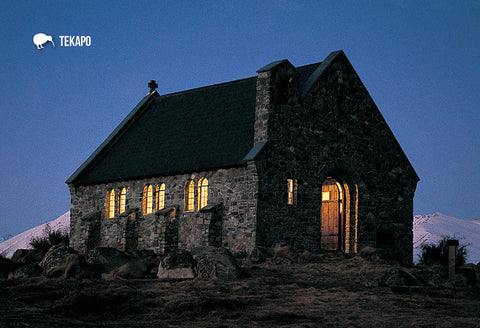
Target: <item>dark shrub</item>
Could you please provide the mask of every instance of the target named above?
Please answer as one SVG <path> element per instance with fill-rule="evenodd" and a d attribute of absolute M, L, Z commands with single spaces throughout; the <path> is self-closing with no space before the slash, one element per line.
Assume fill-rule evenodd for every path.
<path fill-rule="evenodd" d="M 34 237 L 30 240 L 30 244 L 34 250 L 37 250 L 44 254 L 54 245 L 62 245 L 69 246 L 69 237 L 68 233 L 57 230 L 52 230 L 47 223 L 42 236 Z"/>
<path fill-rule="evenodd" d="M 422 252 L 420 258 L 420 263 L 427 264 L 440 264 L 448 267 L 448 247 L 447 240 L 452 239 L 456 239 L 449 236 L 445 236 L 436 244 L 426 244 L 421 246 Z M 467 252 L 466 245 L 458 245 L 456 253 L 456 267 L 462 267 L 466 262 L 466 258 Z"/>

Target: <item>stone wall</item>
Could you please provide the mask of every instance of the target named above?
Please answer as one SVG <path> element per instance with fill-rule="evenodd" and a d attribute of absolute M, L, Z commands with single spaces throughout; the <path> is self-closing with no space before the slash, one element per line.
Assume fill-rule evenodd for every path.
<path fill-rule="evenodd" d="M 151 249 L 159 254 L 173 247 L 189 249 L 198 246 L 210 245 L 225 246 L 233 252 L 251 252 L 255 246 L 256 236 L 256 204 L 258 181 L 254 162 L 249 162 L 243 167 L 144 179 L 124 181 L 88 186 L 70 187 L 72 197 L 71 208 L 71 246 L 82 253 L 89 247 L 98 246 L 108 246 L 124 250 L 139 249 Z M 162 183 L 166 184 L 165 210 L 147 214 L 142 213 L 143 188 L 149 183 L 154 187 Z M 117 204 L 115 218 L 105 218 L 105 201 L 107 190 L 115 189 L 116 193 L 123 187 L 127 188 L 126 213 L 119 214 Z M 184 185 L 189 178 L 195 182 L 195 210 L 191 212 L 184 212 Z M 198 182 L 201 178 L 207 178 L 209 182 L 208 197 L 208 206 L 201 211 L 198 210 Z M 91 237 L 96 231 L 99 236 L 97 244 L 91 240 L 97 240 Z"/>
<path fill-rule="evenodd" d="M 320 220 L 322 184 L 329 175 L 340 182 L 350 192 L 345 213 L 349 221 L 344 223 L 343 237 L 349 239 L 342 244 L 345 251 L 353 252 L 367 245 L 383 248 L 385 252 L 406 264 L 411 262 L 412 250 L 412 232 L 413 198 L 418 178 L 382 116 L 345 56 L 341 54 L 334 59 L 304 98 L 300 99 L 300 90 L 283 101 L 262 106 L 271 109 L 267 116 L 268 140 L 266 148 L 257 160 L 259 180 L 258 221 L 258 242 L 268 247 L 280 242 L 290 244 L 293 248 L 317 250 L 321 239 Z M 276 85 L 281 85 L 288 81 L 292 84 L 292 76 L 284 73 L 288 70 L 275 68 L 262 83 L 272 83 L 264 87 L 274 90 Z M 297 205 L 287 205 L 287 183 L 287 178 L 298 179 Z M 267 94 L 263 101 L 271 101 Z"/>

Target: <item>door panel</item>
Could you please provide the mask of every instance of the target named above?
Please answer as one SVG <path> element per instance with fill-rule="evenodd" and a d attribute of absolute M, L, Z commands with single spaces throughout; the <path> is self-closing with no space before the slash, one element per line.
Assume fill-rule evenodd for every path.
<path fill-rule="evenodd" d="M 340 222 L 341 210 L 340 212 L 341 202 L 340 191 L 335 180 L 329 177 L 322 185 L 321 223 L 321 248 L 328 250 L 339 250 L 340 234 Z"/>

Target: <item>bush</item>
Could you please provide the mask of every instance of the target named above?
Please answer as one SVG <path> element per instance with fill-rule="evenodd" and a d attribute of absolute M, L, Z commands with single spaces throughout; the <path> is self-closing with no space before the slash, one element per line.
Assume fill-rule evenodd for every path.
<path fill-rule="evenodd" d="M 420 263 L 427 264 L 440 264 L 448 267 L 448 249 L 449 247 L 447 241 L 450 239 L 456 239 L 449 236 L 444 236 L 437 244 L 426 244 L 421 246 L 422 252 L 420 258 Z M 456 253 L 456 267 L 462 267 L 466 262 L 467 250 L 466 245 L 458 245 Z"/>
<path fill-rule="evenodd" d="M 30 244 L 32 248 L 39 251 L 44 255 L 52 246 L 56 245 L 60 245 L 60 244 L 68 246 L 69 244 L 69 237 L 68 233 L 58 230 L 52 230 L 48 224 L 45 227 L 45 228 L 42 236 L 34 237 L 30 240 Z"/>

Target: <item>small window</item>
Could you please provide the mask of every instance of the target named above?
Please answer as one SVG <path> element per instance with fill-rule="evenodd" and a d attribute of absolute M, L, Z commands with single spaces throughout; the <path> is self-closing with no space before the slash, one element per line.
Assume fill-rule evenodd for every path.
<path fill-rule="evenodd" d="M 126 210 L 126 188 L 122 188 L 119 195 L 119 213 L 121 214 L 125 212 Z"/>
<path fill-rule="evenodd" d="M 153 211 L 153 186 L 151 185 L 147 185 L 144 187 L 143 196 L 143 213 L 146 214 L 151 214 Z"/>
<path fill-rule="evenodd" d="M 208 180 L 205 178 L 201 178 L 198 184 L 198 208 L 199 210 L 206 206 L 208 203 Z"/>
<path fill-rule="evenodd" d="M 115 190 L 113 189 L 111 189 L 107 191 L 106 200 L 106 207 L 105 205 L 106 213 L 106 217 L 109 218 L 114 218 L 115 216 Z"/>
<path fill-rule="evenodd" d="M 296 205 L 297 201 L 297 192 L 298 188 L 297 181 L 296 179 L 287 179 L 287 204 L 290 205 Z"/>
<path fill-rule="evenodd" d="M 184 209 L 186 212 L 190 212 L 194 210 L 194 202 L 195 198 L 194 193 L 194 184 L 193 180 L 188 180 L 186 183 L 184 193 Z"/>
<path fill-rule="evenodd" d="M 326 191 L 328 192 L 322 192 L 322 201 L 329 201 L 330 199 L 330 191 Z"/>
<path fill-rule="evenodd" d="M 157 185 L 156 190 L 156 210 L 162 210 L 165 206 L 165 185 L 164 183 L 160 185 Z"/>

